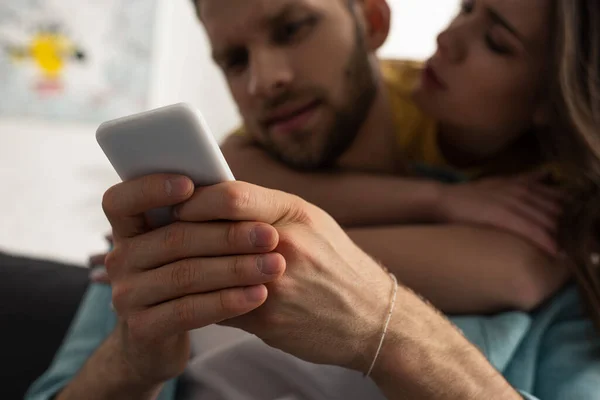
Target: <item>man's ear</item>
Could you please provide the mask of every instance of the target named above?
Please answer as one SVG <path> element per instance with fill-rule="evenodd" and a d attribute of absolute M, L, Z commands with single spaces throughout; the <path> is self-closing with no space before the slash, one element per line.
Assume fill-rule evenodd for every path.
<path fill-rule="evenodd" d="M 391 10 L 386 0 L 363 0 L 361 1 L 365 18 L 367 42 L 371 51 L 377 51 L 386 41 L 390 32 L 391 22 Z"/>

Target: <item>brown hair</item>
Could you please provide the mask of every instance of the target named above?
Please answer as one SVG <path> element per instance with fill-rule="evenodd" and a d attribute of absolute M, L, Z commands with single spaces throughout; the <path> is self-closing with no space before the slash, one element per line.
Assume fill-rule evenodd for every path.
<path fill-rule="evenodd" d="M 555 118 L 550 135 L 553 152 L 566 182 L 570 200 L 566 207 L 560 230 L 560 242 L 572 260 L 574 275 L 596 326 L 600 329 L 600 265 L 598 241 L 600 224 L 600 2 L 596 0 L 554 0 L 555 10 L 555 50 L 554 59 L 559 62 L 552 66 L 555 70 L 552 100 Z"/>

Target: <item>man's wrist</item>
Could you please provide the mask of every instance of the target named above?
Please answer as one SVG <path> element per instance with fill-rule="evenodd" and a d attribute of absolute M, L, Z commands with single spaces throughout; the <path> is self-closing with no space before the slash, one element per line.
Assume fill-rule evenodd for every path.
<path fill-rule="evenodd" d="M 470 399 L 488 398 L 501 399 L 522 399 L 517 393 L 484 357 L 482 353 L 465 338 L 446 318 L 407 289 L 403 288 L 398 294 L 398 308 L 394 315 L 387 337 L 372 375 L 373 379 L 388 398 L 416 398 L 424 400 L 438 400 L 451 398 Z"/>

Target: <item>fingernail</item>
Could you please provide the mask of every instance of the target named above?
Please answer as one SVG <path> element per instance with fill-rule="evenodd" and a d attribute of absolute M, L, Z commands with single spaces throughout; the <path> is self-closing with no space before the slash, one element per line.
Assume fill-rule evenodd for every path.
<path fill-rule="evenodd" d="M 187 194 L 190 190 L 190 182 L 188 178 L 182 177 L 175 177 L 177 178 L 168 179 L 165 183 L 165 189 L 166 193 L 170 196 L 182 196 Z"/>
<path fill-rule="evenodd" d="M 281 269 L 278 260 L 277 256 L 270 254 L 265 255 L 257 257 L 257 266 L 260 272 L 265 275 L 278 275 Z"/>
<path fill-rule="evenodd" d="M 244 293 L 247 300 L 251 302 L 255 302 L 262 301 L 265 297 L 265 290 L 264 286 L 254 286 L 252 287 L 248 287 L 244 289 Z"/>
<path fill-rule="evenodd" d="M 273 236 L 272 229 L 268 228 L 264 226 L 257 226 L 251 231 L 250 236 L 251 243 L 256 247 L 268 247 L 272 246 L 273 242 Z"/>

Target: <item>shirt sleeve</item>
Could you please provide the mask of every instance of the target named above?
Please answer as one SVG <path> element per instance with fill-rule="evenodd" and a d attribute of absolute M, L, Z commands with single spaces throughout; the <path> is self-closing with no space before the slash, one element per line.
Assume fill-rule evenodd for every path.
<path fill-rule="evenodd" d="M 37 379 L 29 389 L 25 397 L 26 400 L 50 400 L 73 379 L 88 359 L 111 333 L 116 325 L 116 316 L 110 306 L 112 295 L 110 285 L 91 284 L 85 295 L 63 343 L 53 360 L 50 367 L 42 376 Z M 173 400 L 175 396 L 176 382 L 171 380 L 165 386 L 158 400 Z"/>

